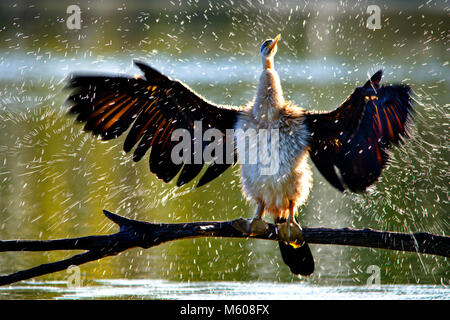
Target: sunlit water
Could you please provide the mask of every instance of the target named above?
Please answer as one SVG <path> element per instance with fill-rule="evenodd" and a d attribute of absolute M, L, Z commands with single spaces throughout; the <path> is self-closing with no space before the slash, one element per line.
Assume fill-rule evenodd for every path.
<path fill-rule="evenodd" d="M 328 300 L 369 299 L 377 300 L 440 299 L 449 299 L 450 289 L 435 285 L 382 285 L 360 286 L 316 286 L 306 283 L 296 284 L 257 282 L 196 282 L 184 283 L 161 280 L 135 280 L 111 279 L 102 281 L 98 280 L 88 286 L 68 287 L 66 282 L 60 281 L 36 282 L 25 282 L 20 285 L 8 288 L 0 288 L 0 297 L 6 298 L 75 299 L 179 299 L 200 300 L 204 299 L 213 300 L 306 300 L 315 299 Z"/>
<path fill-rule="evenodd" d="M 260 70 L 259 46 L 265 38 L 283 32 L 275 63 L 281 77 L 285 95 L 305 108 L 329 110 L 340 104 L 355 87 L 365 82 L 370 74 L 381 68 L 385 69 L 384 83 L 400 82 L 410 84 L 416 93 L 417 109 L 411 137 L 405 145 L 393 151 L 391 164 L 373 190 L 365 196 L 343 195 L 334 190 L 315 169 L 312 196 L 300 215 L 301 224 L 309 226 L 369 228 L 407 232 L 425 231 L 445 235 L 450 234 L 449 203 L 449 67 L 445 41 L 448 16 L 434 4 L 423 6 L 413 1 L 383 7 L 384 18 L 381 30 L 369 31 L 364 27 L 366 2 L 343 6 L 337 12 L 331 3 L 322 2 L 302 7 L 295 3 L 278 4 L 276 9 L 250 4 L 214 6 L 190 3 L 181 11 L 172 4 L 152 4 L 144 8 L 132 2 L 127 6 L 111 5 L 111 12 L 95 6 L 85 11 L 86 27 L 79 31 L 68 31 L 60 17 L 65 16 L 66 1 L 47 9 L 47 4 L 25 5 L 2 1 L 0 15 L 6 26 L 0 33 L 0 239 L 52 239 L 111 233 L 118 229 L 100 213 L 104 208 L 131 218 L 160 222 L 223 220 L 252 216 L 254 208 L 242 199 L 237 168 L 232 169 L 205 187 L 194 191 L 191 184 L 177 190 L 173 183 L 165 185 L 149 173 L 147 158 L 137 164 L 121 152 L 123 137 L 116 142 L 103 143 L 86 134 L 66 115 L 64 79 L 72 72 L 138 73 L 131 60 L 139 59 L 184 82 L 210 100 L 219 103 L 244 104 L 253 98 Z M 317 271 L 308 279 L 293 276 L 282 262 L 276 242 L 235 239 L 192 239 L 167 243 L 148 250 L 133 249 L 116 256 L 80 266 L 82 285 L 78 288 L 67 288 L 69 274 L 65 271 L 0 289 L 0 298 L 109 299 L 215 299 L 444 299 L 449 297 L 450 271 L 448 259 L 434 256 L 339 246 L 311 245 Z M 35 253 L 12 253 L 0 253 L 0 273 L 4 274 L 69 257 L 67 252 Z M 380 269 L 380 286 L 366 286 L 371 276 L 371 265 Z"/>

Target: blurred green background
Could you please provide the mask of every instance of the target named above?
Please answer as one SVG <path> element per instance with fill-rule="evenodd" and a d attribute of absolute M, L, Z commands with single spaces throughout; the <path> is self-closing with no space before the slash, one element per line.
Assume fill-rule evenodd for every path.
<path fill-rule="evenodd" d="M 261 69 L 259 51 L 262 42 L 281 32 L 282 38 L 275 61 L 286 96 L 307 109 L 330 110 L 339 105 L 353 89 L 381 67 L 385 69 L 384 83 L 407 83 L 415 90 L 417 111 L 409 142 L 393 151 L 391 164 L 368 195 L 343 195 L 334 190 L 314 168 L 314 188 L 308 204 L 301 210 L 300 221 L 303 226 L 369 228 L 407 232 L 421 231 L 449 235 L 449 118 L 448 5 L 434 1 L 376 1 L 381 10 L 381 29 L 371 30 L 366 27 L 368 1 L 346 1 L 338 3 L 323 1 L 115 1 L 62 1 L 1 1 L 0 7 L 0 239 L 55 239 L 116 232 L 116 227 L 101 214 L 103 208 L 131 218 L 160 222 L 224 220 L 252 216 L 254 208 L 242 199 L 237 166 L 205 187 L 193 191 L 193 183 L 177 190 L 173 183 L 165 185 L 149 173 L 147 156 L 138 164 L 121 151 L 124 138 L 104 143 L 83 132 L 66 113 L 64 78 L 73 71 L 138 73 L 131 60 L 137 58 L 186 83 L 197 92 L 213 102 L 240 105 L 253 98 Z M 99 279 L 162 279 L 181 283 L 201 281 L 228 281 L 294 283 L 322 286 L 364 286 L 370 274 L 366 270 L 371 264 L 380 267 L 382 284 L 416 284 L 449 285 L 450 270 L 447 258 L 407 253 L 338 246 L 311 245 L 317 266 L 314 275 L 308 279 L 295 277 L 282 262 L 277 244 L 270 241 L 218 239 L 207 238 L 178 241 L 147 250 L 132 249 L 118 256 L 83 265 L 81 269 L 85 285 Z M 0 273 L 5 274 L 70 256 L 74 252 L 28 253 L 0 253 Z M 66 23 L 68 5 L 81 7 L 81 30 L 68 30 Z M 67 273 L 59 271 L 38 280 L 66 280 Z M 34 297 L 40 292 L 29 293 L 13 292 L 20 297 Z"/>

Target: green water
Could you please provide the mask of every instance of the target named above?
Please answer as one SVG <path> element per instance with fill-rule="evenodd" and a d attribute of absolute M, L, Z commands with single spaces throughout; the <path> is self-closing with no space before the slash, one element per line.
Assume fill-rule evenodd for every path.
<path fill-rule="evenodd" d="M 337 106 L 358 85 L 367 80 L 367 74 L 385 67 L 384 83 L 401 82 L 411 85 L 417 95 L 415 121 L 409 142 L 393 151 L 391 163 L 372 192 L 366 195 L 346 196 L 336 192 L 315 169 L 313 194 L 299 216 L 304 226 L 369 228 L 407 232 L 423 231 L 446 235 L 450 234 L 448 149 L 449 77 L 447 32 L 449 28 L 448 18 L 441 4 L 433 2 L 421 6 L 420 2 L 401 1 L 381 3 L 381 29 L 375 31 L 365 28 L 367 2 L 350 2 L 343 4 L 265 1 L 251 5 L 241 1 L 177 3 L 102 1 L 80 3 L 82 17 L 81 30 L 68 30 L 65 23 L 67 6 L 73 2 L 63 0 L 56 4 L 50 1 L 26 2 L 1 1 L 0 6 L 0 215 L 0 239 L 55 239 L 116 232 L 116 228 L 100 211 L 106 209 L 128 217 L 157 222 L 225 220 L 252 216 L 254 207 L 242 199 L 237 166 L 205 187 L 193 191 L 190 184 L 178 190 L 173 183 L 164 184 L 149 173 L 147 158 L 136 164 L 120 151 L 124 138 L 104 143 L 83 132 L 66 113 L 64 79 L 71 71 L 91 71 L 137 73 L 131 62 L 134 57 L 144 60 L 166 73 L 185 82 L 200 94 L 217 103 L 244 104 L 253 97 L 260 70 L 259 45 L 267 38 L 282 34 L 276 62 L 286 96 L 305 108 L 329 110 Z M 450 276 L 449 259 L 427 255 L 327 245 L 311 245 L 316 264 L 316 272 L 308 279 L 293 276 L 282 262 L 276 243 L 258 240 L 212 239 L 177 240 L 148 250 L 133 249 L 119 255 L 80 266 L 82 288 L 68 289 L 66 284 L 69 274 L 64 271 L 0 289 L 0 298 L 169 298 L 242 297 L 256 287 L 275 292 L 273 298 L 295 298 L 295 291 L 313 298 L 356 297 L 448 298 Z M 72 252 L 24 253 L 0 253 L 0 273 L 5 274 L 71 256 Z M 381 288 L 366 287 L 372 265 L 379 267 Z"/>

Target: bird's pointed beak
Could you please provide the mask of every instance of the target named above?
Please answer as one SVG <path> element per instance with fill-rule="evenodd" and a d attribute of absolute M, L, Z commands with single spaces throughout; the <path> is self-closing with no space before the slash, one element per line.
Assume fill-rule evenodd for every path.
<path fill-rule="evenodd" d="M 278 34 L 275 38 L 273 44 L 272 42 L 272 46 L 270 48 L 271 51 L 274 50 L 274 49 L 276 46 L 281 37 L 281 34 Z"/>

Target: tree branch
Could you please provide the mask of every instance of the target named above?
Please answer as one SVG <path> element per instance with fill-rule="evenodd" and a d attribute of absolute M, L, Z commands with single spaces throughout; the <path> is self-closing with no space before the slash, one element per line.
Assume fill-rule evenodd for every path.
<path fill-rule="evenodd" d="M 201 222 L 170 224 L 156 224 L 129 219 L 104 210 L 104 215 L 120 227 L 119 232 L 110 235 L 90 236 L 68 239 L 44 240 L 16 240 L 0 241 L 0 252 L 11 251 L 40 251 L 63 250 L 88 250 L 67 259 L 42 265 L 8 275 L 0 276 L 0 285 L 5 285 L 43 275 L 67 269 L 70 265 L 79 265 L 106 257 L 116 255 L 128 249 L 138 247 L 147 249 L 165 242 L 181 239 L 199 237 L 223 237 L 244 238 L 248 237 L 233 226 L 241 219 L 219 222 Z M 422 253 L 450 257 L 450 237 L 421 232 L 412 234 L 380 231 L 369 229 L 358 230 L 347 228 L 338 229 L 324 228 L 310 228 L 304 227 L 302 230 L 305 241 L 311 244 L 326 244 L 356 246 Z M 251 238 L 279 241 L 277 225 L 268 224 L 266 233 Z"/>

